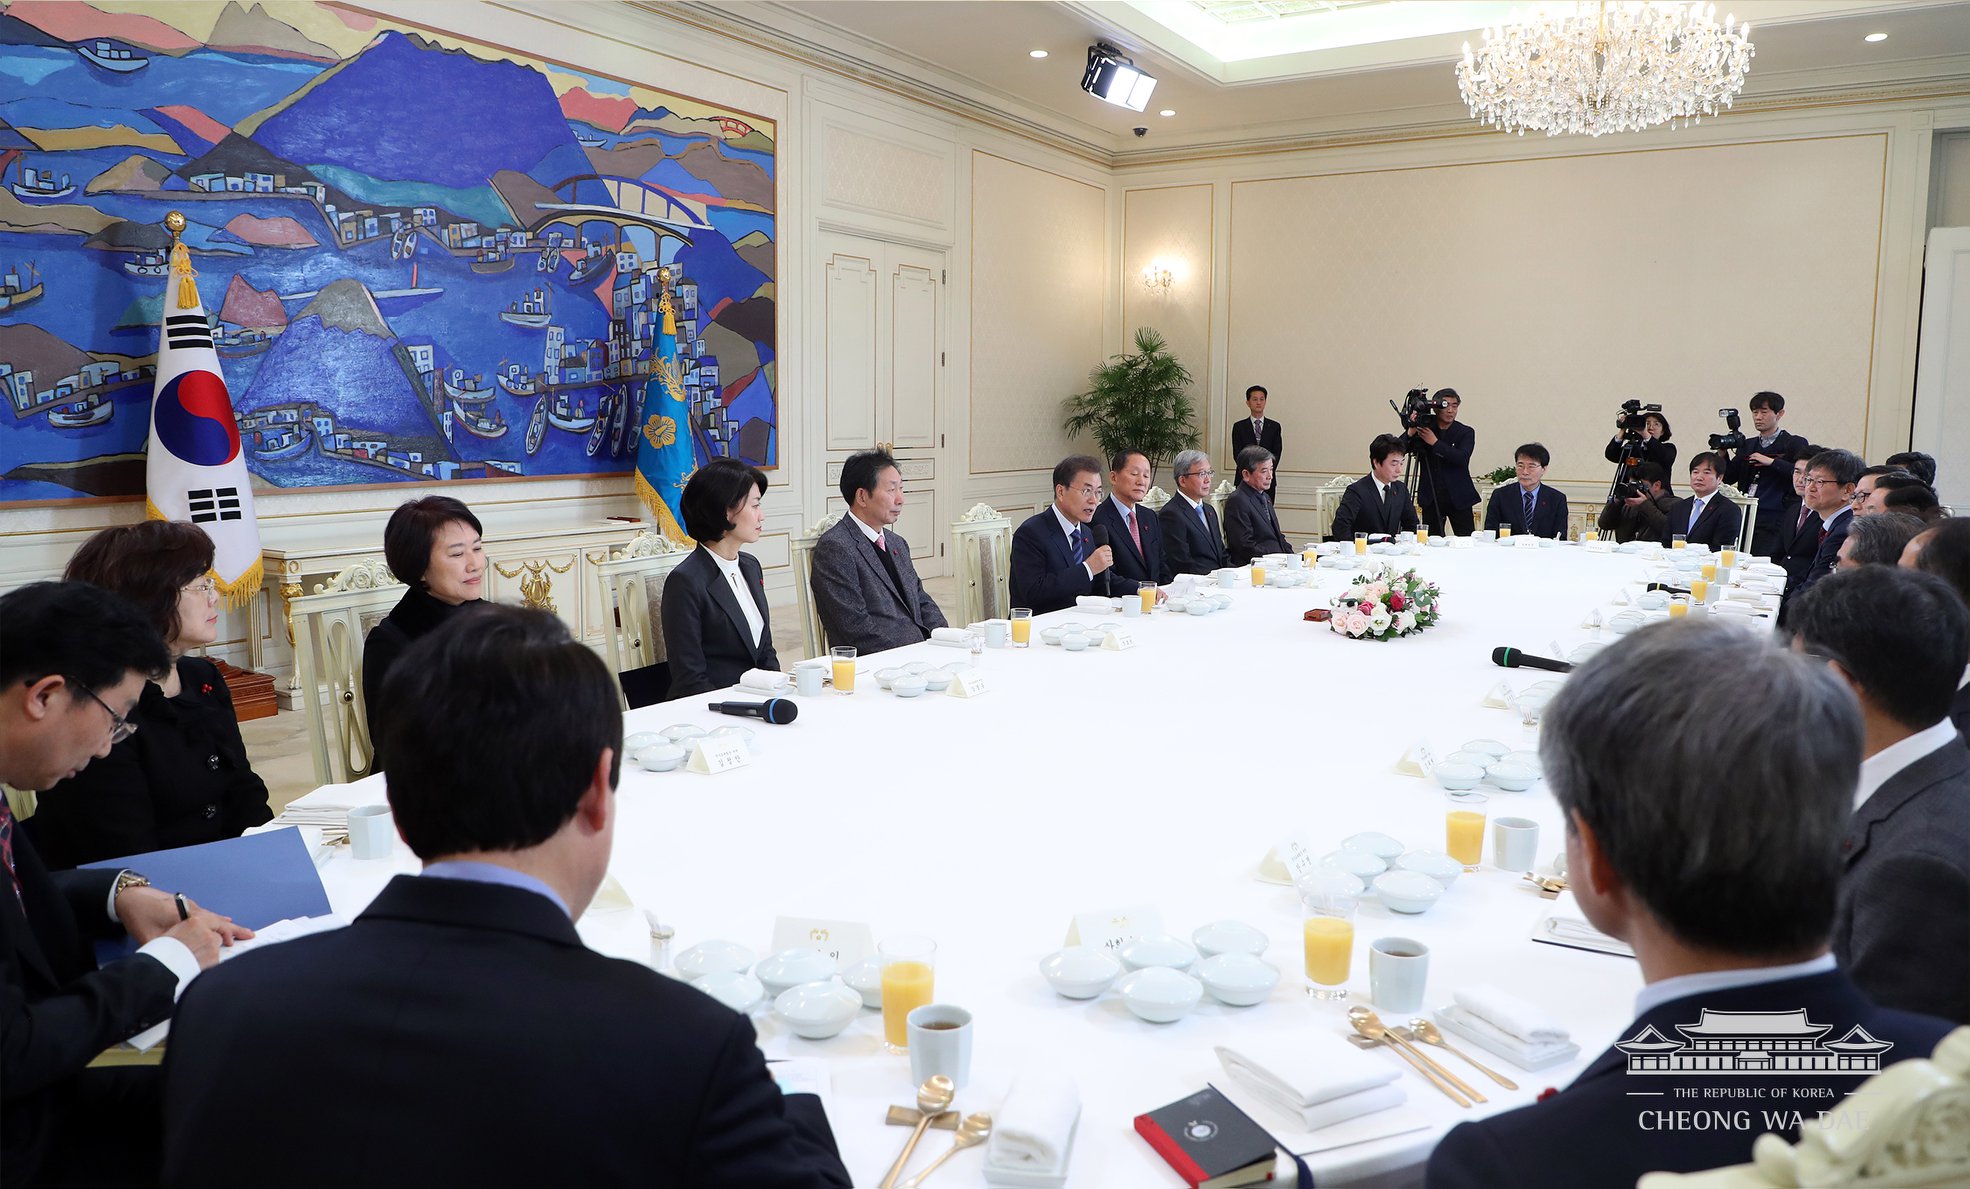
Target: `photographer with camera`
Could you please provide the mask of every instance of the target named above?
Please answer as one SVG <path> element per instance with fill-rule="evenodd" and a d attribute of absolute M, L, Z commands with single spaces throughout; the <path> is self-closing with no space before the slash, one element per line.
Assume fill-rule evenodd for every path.
<path fill-rule="evenodd" d="M 1420 461 L 1417 493 L 1424 520 L 1432 533 L 1442 533 L 1447 519 L 1456 536 L 1472 535 L 1477 492 L 1468 467 L 1475 448 L 1475 431 L 1458 420 L 1462 397 L 1452 388 L 1440 388 L 1432 398 L 1425 398 L 1423 389 L 1411 390 L 1399 412 L 1405 434 L 1413 440 L 1410 453 Z"/>
<path fill-rule="evenodd" d="M 1605 532 L 1612 532 L 1617 543 L 1636 540 L 1658 541 L 1662 538 L 1668 515 L 1677 505 L 1677 499 L 1668 489 L 1666 472 L 1655 462 L 1641 461 L 1628 470 L 1629 478 L 1618 486 L 1598 518 L 1598 527 Z"/>
<path fill-rule="evenodd" d="M 1678 452 L 1677 447 L 1670 443 L 1671 430 L 1659 404 L 1643 405 L 1639 400 L 1630 400 L 1623 403 L 1616 419 L 1617 434 L 1612 438 L 1604 453 L 1607 461 L 1628 467 L 1644 462 L 1656 464 L 1665 476 L 1665 488 L 1672 490 L 1668 481 Z"/>
<path fill-rule="evenodd" d="M 1785 398 L 1776 392 L 1762 391 L 1753 395 L 1749 403 L 1756 438 L 1744 436 L 1736 409 L 1719 410 L 1719 415 L 1726 418 L 1728 433 L 1709 437 L 1710 449 L 1726 455 L 1728 461 L 1723 481 L 1755 497 L 1757 508 L 1752 545 L 1753 552 L 1767 556 L 1772 552 L 1792 477 L 1783 461 L 1792 455 L 1791 446 L 1796 436 L 1778 427 L 1785 413 Z"/>

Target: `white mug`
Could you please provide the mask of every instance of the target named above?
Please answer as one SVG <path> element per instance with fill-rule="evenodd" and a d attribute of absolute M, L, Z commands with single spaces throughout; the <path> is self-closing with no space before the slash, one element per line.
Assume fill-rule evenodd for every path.
<path fill-rule="evenodd" d="M 1429 948 L 1418 940 L 1402 937 L 1386 937 L 1375 940 L 1370 946 L 1370 999 L 1379 1011 L 1401 1014 L 1420 1010 L 1423 1001 L 1429 961 Z"/>
<path fill-rule="evenodd" d="M 1235 585 L 1237 570 L 1224 569 L 1217 572 L 1216 577 L 1217 585 L 1222 588 L 1229 588 Z"/>
<path fill-rule="evenodd" d="M 395 835 L 393 815 L 387 805 L 354 806 L 348 813 L 348 832 L 353 858 L 360 860 L 389 859 L 392 854 Z"/>
<path fill-rule="evenodd" d="M 1529 819 L 1514 817 L 1493 818 L 1493 864 L 1504 871 L 1531 871 L 1535 865 L 1539 828 L 1537 823 Z"/>
<path fill-rule="evenodd" d="M 796 693 L 805 696 L 815 696 L 821 693 L 824 685 L 825 671 L 821 665 L 802 664 L 796 666 L 794 672 Z"/>
<path fill-rule="evenodd" d="M 973 1031 L 971 1013 L 953 1005 L 931 1004 L 913 1009 L 906 1018 L 906 1024 L 912 1083 L 920 1085 L 931 1077 L 940 1074 L 950 1079 L 956 1089 L 963 1089 L 969 1078 Z"/>
<path fill-rule="evenodd" d="M 1141 613 L 1141 607 L 1140 598 L 1124 596 L 1121 600 L 1120 615 L 1124 618 L 1132 618 L 1139 617 Z"/>

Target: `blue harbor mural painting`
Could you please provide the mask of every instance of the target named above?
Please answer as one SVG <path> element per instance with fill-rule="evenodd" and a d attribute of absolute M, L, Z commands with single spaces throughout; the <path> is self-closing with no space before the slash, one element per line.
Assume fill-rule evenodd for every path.
<path fill-rule="evenodd" d="M 696 463 L 727 455 L 765 468 L 777 465 L 775 126 L 766 119 L 330 5 L 179 3 L 136 6 L 24 0 L 0 7 L 0 392 L 0 503 L 141 496 L 157 327 L 167 281 L 165 212 L 179 209 L 257 486 L 279 489 L 474 478 L 625 473 L 660 409 Z"/>

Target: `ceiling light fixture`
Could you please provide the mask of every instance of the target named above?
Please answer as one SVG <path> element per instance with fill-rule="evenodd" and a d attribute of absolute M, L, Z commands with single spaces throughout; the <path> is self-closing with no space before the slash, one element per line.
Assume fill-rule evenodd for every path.
<path fill-rule="evenodd" d="M 1107 102 L 1139 112 L 1144 110 L 1158 80 L 1136 68 L 1132 60 L 1107 43 L 1098 43 L 1089 47 L 1087 67 L 1080 85 L 1084 91 Z"/>
<path fill-rule="evenodd" d="M 1043 59 L 1049 57 L 1049 51 L 1042 49 L 1029 50 L 1029 57 L 1035 59 Z"/>
<path fill-rule="evenodd" d="M 1166 118 L 1173 117 L 1178 113 L 1173 109 L 1162 109 L 1159 113 L 1159 115 Z"/>
<path fill-rule="evenodd" d="M 1699 3 L 1602 4 L 1577 4 L 1569 14 L 1536 14 L 1521 23 L 1485 31 L 1483 47 L 1474 54 L 1467 42 L 1456 70 L 1460 91 L 1473 117 L 1509 132 L 1584 133 L 1592 136 L 1697 120 L 1729 106 L 1744 81 L 1753 52 L 1747 24 L 1738 26 L 1730 14 L 1719 26 L 1712 7 Z"/>
<path fill-rule="evenodd" d="M 1864 41 L 1870 43 L 1878 43 L 1886 40 L 1888 36 L 1886 33 L 1877 32 L 1869 34 L 1864 37 Z"/>

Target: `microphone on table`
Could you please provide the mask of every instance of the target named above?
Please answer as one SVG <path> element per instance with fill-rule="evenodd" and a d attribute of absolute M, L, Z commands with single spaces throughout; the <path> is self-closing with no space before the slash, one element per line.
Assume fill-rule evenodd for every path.
<path fill-rule="evenodd" d="M 1570 672 L 1575 666 L 1568 662 L 1524 653 L 1517 649 L 1509 647 L 1499 647 L 1492 650 L 1492 662 L 1500 667 L 1513 668 L 1531 668 L 1562 673 Z"/>
<path fill-rule="evenodd" d="M 1090 528 L 1090 535 L 1095 549 L 1100 549 L 1109 545 L 1109 535 L 1106 526 L 1096 525 Z M 1109 568 L 1103 570 L 1100 576 L 1102 593 L 1106 596 L 1111 594 L 1110 583 L 1110 575 L 1113 568 L 1112 563 Z"/>
<path fill-rule="evenodd" d="M 1688 588 L 1675 586 L 1667 583 L 1659 582 L 1649 582 L 1644 589 L 1651 592 L 1660 592 L 1672 594 L 1687 595 L 1691 593 Z"/>
<path fill-rule="evenodd" d="M 771 698 L 760 702 L 716 702 L 708 705 L 709 710 L 727 715 L 756 718 L 768 723 L 778 725 L 790 723 L 797 717 L 798 705 L 789 699 Z"/>

